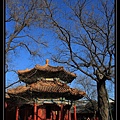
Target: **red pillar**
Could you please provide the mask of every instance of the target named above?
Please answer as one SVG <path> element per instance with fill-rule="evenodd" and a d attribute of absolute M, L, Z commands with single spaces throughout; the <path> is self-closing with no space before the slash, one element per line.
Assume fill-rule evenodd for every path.
<path fill-rule="evenodd" d="M 38 104 L 34 103 L 34 120 L 38 120 L 36 119 L 37 113 L 37 105 Z"/>
<path fill-rule="evenodd" d="M 63 104 L 61 104 L 61 120 L 64 120 L 63 115 Z"/>
<path fill-rule="evenodd" d="M 76 113 L 76 106 L 74 104 L 74 120 L 77 120 Z"/>
<path fill-rule="evenodd" d="M 16 110 L 16 120 L 20 119 L 19 118 L 19 109 L 17 105 Z"/>
<path fill-rule="evenodd" d="M 68 112 L 68 120 L 71 120 L 71 113 L 69 109 Z"/>
<path fill-rule="evenodd" d="M 59 113 L 59 120 L 61 120 L 61 110 L 57 113 Z"/>

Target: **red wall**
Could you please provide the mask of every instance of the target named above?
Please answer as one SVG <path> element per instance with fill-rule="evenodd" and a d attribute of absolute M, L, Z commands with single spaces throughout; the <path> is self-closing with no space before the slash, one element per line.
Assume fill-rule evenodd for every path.
<path fill-rule="evenodd" d="M 61 107 L 60 107 L 56 105 L 39 105 L 41 106 L 37 106 L 37 120 L 44 120 L 42 119 L 47 120 L 60 120 L 61 116 Z M 19 108 L 19 115 L 21 119 L 22 120 L 28 120 L 28 118 L 31 114 L 33 119 L 34 117 L 34 106 L 30 105 L 24 105 L 20 107 Z M 7 106 L 7 108 L 5 110 L 5 120 L 15 120 L 16 116 L 14 115 L 16 115 L 16 111 L 15 109 L 10 111 L 9 106 Z M 64 119 L 62 120 L 71 120 L 71 115 L 67 107 L 65 106 L 63 106 L 63 115 Z M 45 117 L 49 116 L 48 117 L 48 118 Z M 47 109 L 48 107 L 48 111 Z"/>

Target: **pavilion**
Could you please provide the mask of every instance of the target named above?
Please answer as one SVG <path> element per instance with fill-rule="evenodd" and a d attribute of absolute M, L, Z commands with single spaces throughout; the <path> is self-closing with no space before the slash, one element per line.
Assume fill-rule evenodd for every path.
<path fill-rule="evenodd" d="M 46 64 L 43 66 L 39 65 L 35 65 L 35 67 L 31 69 L 22 70 L 18 70 L 18 76 L 20 80 L 21 81 L 25 83 L 25 86 L 19 86 L 15 88 L 8 89 L 6 99 L 6 120 L 33 120 L 71 120 L 71 114 L 70 110 L 73 105 L 74 105 L 74 120 L 76 120 L 76 108 L 75 101 L 84 97 L 86 94 L 85 92 L 77 89 L 71 88 L 66 84 L 70 83 L 77 77 L 76 74 L 66 71 L 63 67 L 59 66 L 55 67 L 56 66 L 50 66 L 49 64 L 49 60 L 46 60 Z"/>

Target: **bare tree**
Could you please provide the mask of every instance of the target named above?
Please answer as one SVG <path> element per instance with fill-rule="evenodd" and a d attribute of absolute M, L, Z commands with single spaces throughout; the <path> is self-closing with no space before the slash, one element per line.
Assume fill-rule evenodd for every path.
<path fill-rule="evenodd" d="M 78 89 L 81 89 L 85 91 L 87 95 L 88 98 L 89 96 L 89 99 L 94 100 L 98 99 L 97 98 L 97 95 L 96 82 L 92 80 L 87 76 L 81 75 L 79 75 L 76 79 L 76 81 L 75 81 L 73 86 Z"/>
<path fill-rule="evenodd" d="M 45 26 L 44 21 L 48 22 L 47 21 L 47 18 L 43 12 L 46 8 L 44 0 L 6 0 L 6 7 L 5 28 L 6 26 L 5 33 L 5 73 L 12 72 L 16 73 L 16 68 L 17 64 L 14 66 L 13 62 L 17 59 L 24 57 L 22 55 L 27 53 L 26 58 L 28 54 L 28 56 L 32 57 L 32 59 L 39 58 L 39 60 L 42 55 L 43 57 L 42 51 L 41 53 L 42 48 L 47 47 L 48 47 L 47 41 L 43 40 L 42 39 L 43 34 L 44 34 L 41 29 L 42 28 Z M 14 84 L 12 82 L 12 84 L 10 86 Z M 18 81 L 19 83 L 19 80 Z"/>
<path fill-rule="evenodd" d="M 38 1 L 40 0 L 6 0 L 6 21 L 5 19 L 6 29 L 5 33 L 6 37 L 5 46 L 6 64 L 6 71 L 10 70 L 9 69 L 9 65 L 8 63 L 12 61 L 12 57 L 14 60 L 14 55 L 19 55 L 20 51 L 24 50 L 23 52 L 27 51 L 31 56 L 40 56 L 40 54 L 39 52 L 43 46 L 47 46 L 47 43 L 40 38 L 42 38 L 42 34 L 41 30 L 39 29 L 40 32 L 37 33 L 37 29 L 35 33 L 34 30 L 44 26 L 44 21 L 47 20 L 44 14 L 43 15 L 43 11 L 45 8 L 44 0 Z M 34 34 L 31 33 L 34 32 Z M 35 34 L 36 33 L 38 34 Z"/>
<path fill-rule="evenodd" d="M 90 1 L 82 0 L 70 1 L 64 0 L 64 3 L 61 3 L 62 7 L 60 7 L 60 2 L 58 6 L 60 8 L 59 9 L 53 13 L 46 0 L 46 4 L 49 10 L 45 13 L 49 13 L 50 23 L 51 29 L 53 29 L 55 33 L 58 37 L 59 43 L 57 40 L 57 49 L 58 51 L 52 59 L 56 62 L 72 67 L 73 70 L 75 70 L 79 71 L 89 77 L 97 83 L 98 104 L 99 112 L 99 119 L 102 120 L 108 120 L 109 114 L 108 102 L 108 98 L 106 88 L 106 80 L 111 80 L 114 84 L 114 73 L 115 63 L 114 59 L 115 55 L 115 47 L 114 26 L 114 2 L 111 0 L 106 0 Z M 66 6 L 66 9 L 63 7 Z M 45 15 L 48 16 L 48 14 Z"/>

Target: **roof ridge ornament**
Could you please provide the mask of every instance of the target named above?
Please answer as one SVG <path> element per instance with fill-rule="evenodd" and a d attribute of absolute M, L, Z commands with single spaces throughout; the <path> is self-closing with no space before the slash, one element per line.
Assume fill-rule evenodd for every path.
<path fill-rule="evenodd" d="M 49 65 L 49 59 L 46 59 L 46 65 Z"/>

